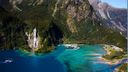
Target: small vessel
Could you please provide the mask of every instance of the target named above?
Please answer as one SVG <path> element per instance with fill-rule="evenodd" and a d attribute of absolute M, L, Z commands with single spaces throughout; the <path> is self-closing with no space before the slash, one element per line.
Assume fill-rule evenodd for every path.
<path fill-rule="evenodd" d="M 7 59 L 6 61 L 5 59 L 3 63 L 10 63 L 14 61 L 11 59 Z"/>

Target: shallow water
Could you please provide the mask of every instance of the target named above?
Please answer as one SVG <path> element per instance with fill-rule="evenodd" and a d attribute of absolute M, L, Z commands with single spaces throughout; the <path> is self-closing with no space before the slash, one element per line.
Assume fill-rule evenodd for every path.
<path fill-rule="evenodd" d="M 66 50 L 58 56 L 58 59 L 68 67 L 68 69 L 67 67 L 68 71 L 77 72 L 110 72 L 114 71 L 112 70 L 110 65 L 106 64 L 98 58 L 101 58 L 102 55 L 106 53 L 102 46 L 100 45 L 82 45 L 81 44 L 80 49 L 76 50 L 72 50 L 68 49 Z"/>
<path fill-rule="evenodd" d="M 26 55 L 19 51 L 8 51 L 0 52 L 0 72 L 113 72 L 114 68 L 113 70 L 110 65 L 104 63 L 104 62 L 98 59 L 101 57 L 104 53 L 105 55 L 105 51 L 101 45 L 80 45 L 80 49 L 75 50 L 71 49 L 66 49 L 66 47 L 62 45 L 61 45 L 57 47 L 55 51 L 46 55 L 36 56 L 30 56 Z M 2 61 L 6 60 L 9 59 L 13 60 L 13 62 L 7 63 L 3 63 Z"/>

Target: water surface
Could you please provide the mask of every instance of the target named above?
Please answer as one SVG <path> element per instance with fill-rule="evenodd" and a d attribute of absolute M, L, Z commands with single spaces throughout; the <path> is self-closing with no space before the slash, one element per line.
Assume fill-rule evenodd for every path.
<path fill-rule="evenodd" d="M 112 66 L 108 64 L 107 64 L 100 60 L 101 56 L 106 53 L 102 46 L 100 45 L 80 45 L 80 48 L 76 50 L 72 49 L 68 49 L 68 48 L 62 45 L 60 45 L 56 47 L 55 51 L 54 51 L 50 53 L 45 55 L 35 56 L 31 56 L 24 54 L 22 53 L 24 52 L 16 51 L 6 51 L 0 52 L 0 72 L 113 72 L 115 68 L 112 68 Z M 13 60 L 13 62 L 7 63 L 3 63 L 6 59 Z"/>

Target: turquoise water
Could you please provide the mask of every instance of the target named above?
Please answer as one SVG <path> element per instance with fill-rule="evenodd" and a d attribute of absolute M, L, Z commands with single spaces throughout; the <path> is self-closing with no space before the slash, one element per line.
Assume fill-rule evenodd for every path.
<path fill-rule="evenodd" d="M 80 45 L 80 48 L 76 50 L 70 49 L 66 49 L 68 48 L 62 45 L 61 45 L 56 47 L 55 51 L 52 52 L 48 54 L 37 56 L 32 56 L 26 55 L 19 51 L 8 51 L 0 52 L 0 72 L 113 72 L 115 68 L 111 68 L 111 65 L 106 64 L 102 61 L 98 59 L 101 57 L 104 53 L 105 55 L 105 51 L 101 45 Z M 13 60 L 13 62 L 9 63 L 4 63 L 5 59 L 6 60 L 9 59 Z"/>
<path fill-rule="evenodd" d="M 82 45 L 81 44 L 80 49 L 76 50 L 67 49 L 62 53 L 58 56 L 58 59 L 63 63 L 64 63 L 67 68 L 68 71 L 71 72 L 69 71 L 74 72 L 110 72 L 114 71 L 112 70 L 110 65 L 106 64 L 100 60 L 99 59 L 102 55 L 106 53 L 102 46 L 100 45 Z"/>

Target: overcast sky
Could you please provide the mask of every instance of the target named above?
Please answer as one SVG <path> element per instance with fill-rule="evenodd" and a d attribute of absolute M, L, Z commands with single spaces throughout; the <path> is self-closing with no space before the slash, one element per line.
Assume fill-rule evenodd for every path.
<path fill-rule="evenodd" d="M 122 8 L 127 8 L 127 0 L 101 0 L 102 2 L 106 2 L 115 7 Z"/>

